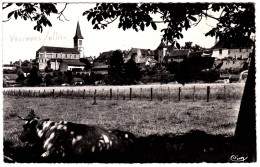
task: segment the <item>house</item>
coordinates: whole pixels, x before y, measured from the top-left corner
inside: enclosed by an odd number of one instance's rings
[[[88,63],[93,64],[93,62],[95,58],[95,55],[94,57],[90,56],[91,57],[84,57],[90,62]]]
[[[168,64],[171,62],[181,62],[185,59],[188,58],[190,51],[189,49],[180,49],[182,50],[173,49],[170,54],[171,55],[167,55],[164,57],[164,61],[167,65]]]
[[[137,64],[142,58],[153,58],[153,60],[156,55],[155,52],[149,49],[148,49],[132,48],[125,57],[124,61],[125,63],[132,58],[134,59]]]
[[[108,75],[109,65],[99,65],[97,66],[96,66],[91,69],[91,73],[95,74]]]
[[[3,74],[3,86],[6,87],[12,86],[18,84],[18,82],[16,82],[16,81],[18,77],[18,75],[16,74]]]
[[[241,37],[243,38],[224,40],[219,40],[212,48],[212,57],[214,57],[217,59],[224,59],[228,58],[235,59],[249,59],[249,56],[252,51],[253,41],[249,38],[245,37]]]
[[[2,67],[3,70],[9,70],[13,71],[16,70],[16,66],[12,64],[12,62],[9,64],[3,64]]]
[[[206,49],[202,51],[202,57],[211,57],[212,55],[212,49]]]
[[[202,57],[203,53],[202,51],[199,51],[195,52],[190,52],[188,56],[188,58],[197,58]]]
[[[159,45],[154,51],[156,53],[155,58],[159,63],[163,63],[165,55],[166,56],[171,54],[169,53],[173,52],[171,51],[178,48],[174,47],[176,46],[170,45],[169,46],[167,45],[163,42],[162,41]]]
[[[83,51],[84,51],[83,44],[83,37],[80,30],[79,21],[77,24],[76,33],[73,39],[74,41],[74,48],[59,47],[47,46],[43,46],[39,49],[36,52],[36,61],[40,70],[44,70],[47,65],[49,65],[46,63],[50,60],[51,65],[49,66],[53,67],[53,70],[57,70],[57,67],[59,67],[59,60],[70,59],[78,59],[84,56]]]
[[[78,85],[82,85],[84,82],[85,81],[81,78],[73,78],[71,82],[73,86],[74,84],[75,86]]]
[[[78,60],[80,59],[70,60],[72,59],[68,60],[64,59],[66,60],[62,60],[61,64],[59,65],[59,69],[61,72],[70,71],[79,71],[84,70],[85,66],[86,65]]]
[[[152,57],[144,57],[139,59],[138,60],[136,63],[137,65],[141,70],[146,68],[147,67],[153,67],[157,64],[160,63]]]
[[[110,59],[111,61],[113,51],[107,51],[102,53],[94,60],[93,61],[93,65],[96,66],[105,65],[109,65],[110,63]]]

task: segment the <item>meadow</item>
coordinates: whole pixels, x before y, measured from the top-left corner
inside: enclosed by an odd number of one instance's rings
[[[235,89],[229,89],[227,95],[228,99],[217,98],[216,94],[211,92],[211,99],[208,103],[204,98],[200,100],[198,94],[196,100],[192,102],[191,98],[183,98],[183,100],[179,101],[167,96],[161,99],[151,101],[147,99],[141,99],[137,96],[131,100],[126,98],[125,100],[113,98],[112,99],[98,98],[97,105],[93,105],[93,98],[88,98],[84,99],[75,97],[66,98],[54,97],[34,97],[12,96],[4,95],[3,102],[4,141],[7,154],[12,154],[9,150],[21,148],[25,145],[19,141],[18,137],[22,130],[22,124],[25,123],[16,116],[26,116],[32,108],[41,119],[49,118],[55,121],[65,120],[72,122],[101,126],[107,129],[118,129],[131,132],[137,136],[142,142],[149,137],[149,142],[145,142],[140,144],[146,151],[145,153],[139,150],[141,159],[138,161],[136,159],[132,162],[199,162],[203,161],[216,162],[224,162],[228,161],[227,155],[224,154],[218,158],[213,156],[219,156],[217,151],[211,158],[197,158],[193,160],[189,157],[176,157],[176,151],[169,150],[169,142],[176,142],[171,146],[176,149],[177,138],[170,139],[168,135],[171,134],[181,136],[185,136],[193,131],[203,132],[203,140],[198,139],[198,142],[207,143],[207,142],[218,143],[214,142],[215,138],[210,140],[206,139],[204,133],[210,136],[224,136],[223,140],[230,139],[234,134],[243,90],[240,86]],[[148,153],[145,145],[150,142],[157,142],[162,146],[159,148],[152,148]],[[188,154],[194,148],[189,146],[189,149],[184,149],[184,154]],[[181,150],[177,152],[183,152],[183,148],[181,143],[184,139],[180,139],[181,141],[178,145]],[[195,148],[200,150],[202,149],[200,144],[194,143]],[[174,155],[167,158],[162,156],[167,153],[167,149],[170,155]],[[229,149],[227,142],[224,141],[225,149]],[[197,134],[193,137],[188,140],[195,140]],[[152,136],[157,136],[156,141],[154,138],[150,141]],[[208,144],[202,147],[209,148]],[[168,136],[162,140],[163,136]],[[149,155],[157,153],[155,156]],[[207,156],[203,151],[202,154]],[[159,159],[152,159],[156,157]],[[161,153],[158,158],[158,154]]]

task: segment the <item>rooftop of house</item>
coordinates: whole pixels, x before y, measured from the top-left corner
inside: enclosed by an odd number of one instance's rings
[[[74,54],[79,54],[79,52],[76,48],[72,48],[58,47],[46,46],[42,46],[38,51],[37,49],[37,53],[41,52],[54,53],[65,53],[69,54],[67,53]]]
[[[99,65],[94,67],[93,66],[92,70],[99,70],[108,69],[109,67],[109,65]]]
[[[81,62],[77,59],[65,59],[61,61],[63,62],[61,63],[65,63],[70,66],[85,66],[86,64]]]
[[[158,47],[157,47],[155,51],[161,50],[163,48],[168,48],[166,49],[169,53],[170,52],[174,49],[178,49],[174,46],[172,45],[167,45],[163,42],[161,42]]]
[[[224,48],[231,49],[246,48],[248,49],[252,47],[254,43],[250,38],[246,37],[239,37],[241,38],[236,38],[224,40],[222,39],[217,42],[212,48],[213,49],[217,49]]]
[[[190,52],[188,56],[190,58],[201,57],[203,53],[202,51],[197,51],[199,52]]]
[[[171,54],[164,57],[166,58],[170,58],[179,57],[187,57],[190,51],[189,49],[185,49],[177,50],[179,49],[175,49],[171,51],[173,52],[169,53]]]
[[[132,53],[137,53],[138,50],[140,50],[143,56],[144,55],[155,55],[154,51],[149,49],[133,48],[130,50],[130,53],[134,54]]]
[[[140,64],[148,62],[147,61],[151,63],[157,63],[159,62],[154,59],[155,58],[148,57],[143,57],[137,62],[136,63]]]
[[[113,51],[107,51],[102,53],[97,57],[96,61],[97,60],[100,59],[98,60],[103,59],[111,59]]]
[[[5,78],[7,80],[15,80],[19,77],[18,76],[17,74],[3,74],[3,78]]]

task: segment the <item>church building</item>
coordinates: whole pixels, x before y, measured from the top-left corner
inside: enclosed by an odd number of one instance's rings
[[[76,62],[75,67],[76,67],[81,64],[82,67],[85,64],[83,63],[78,63],[80,58],[83,58],[84,56],[83,37],[81,33],[79,22],[77,22],[76,33],[73,39],[74,39],[74,48],[57,47],[49,46],[43,46],[38,50],[36,52],[36,60],[38,64],[39,70],[43,70],[45,69],[47,65],[52,69],[55,70],[59,70],[59,67],[63,60],[73,60],[73,62]]]

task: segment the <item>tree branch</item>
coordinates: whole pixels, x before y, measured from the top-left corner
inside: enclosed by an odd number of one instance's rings
[[[10,17],[9,19],[5,20],[3,20],[3,22],[7,22],[12,18]]]
[[[202,11],[201,14],[202,14],[206,17],[209,17],[218,21],[221,19],[219,18],[217,18],[211,15],[207,14],[207,13]]]
[[[202,18],[202,14],[201,13],[199,17],[201,18],[197,21],[197,22],[191,25],[192,26],[196,26],[201,22]]]
[[[67,21],[69,21],[65,16],[63,13],[65,10],[68,3],[65,3],[65,5],[63,9],[64,10],[62,10],[57,14],[60,16],[56,17],[61,21],[63,21],[63,19],[61,19],[61,16],[63,16],[63,18]]]
[[[114,19],[112,19],[109,21],[103,20],[107,23],[102,23],[100,24],[105,25],[113,23],[118,17],[117,15]]]

